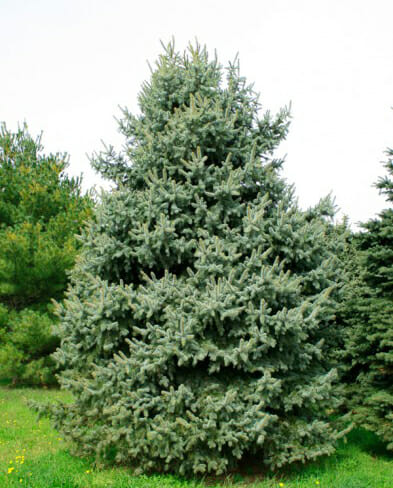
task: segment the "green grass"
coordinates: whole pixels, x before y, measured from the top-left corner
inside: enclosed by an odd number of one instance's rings
[[[393,457],[386,452],[383,445],[369,432],[358,430],[354,431],[349,435],[347,444],[341,443],[335,455],[305,466],[295,466],[284,472],[266,476],[236,475],[223,480],[187,481],[170,475],[140,476],[133,476],[132,471],[125,468],[101,469],[96,468],[91,460],[73,457],[69,451],[69,447],[51,427],[48,420],[37,421],[37,416],[26,406],[27,400],[46,401],[54,401],[58,399],[65,401],[70,398],[66,393],[54,390],[8,389],[4,386],[0,386],[0,487],[69,488],[100,487],[105,488],[148,488],[185,488],[234,484],[239,488],[247,483],[248,488],[279,488],[281,482],[285,488],[393,488]],[[8,474],[8,469],[13,467],[12,473]]]

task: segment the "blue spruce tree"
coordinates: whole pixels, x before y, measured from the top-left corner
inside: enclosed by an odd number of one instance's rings
[[[257,95],[239,72],[238,62],[229,65],[226,70],[199,45],[180,55],[171,43],[160,57],[148,83],[144,84],[139,97],[140,115],[134,116],[124,109],[119,128],[126,139],[124,149],[117,153],[112,147],[94,157],[93,166],[116,187],[103,197],[94,220],[82,236],[83,250],[75,268],[65,304],[60,307],[62,343],[55,356],[63,371],[60,378],[62,387],[73,392],[73,404],[51,407],[56,426],[83,452],[111,458],[146,471],[174,471],[182,474],[221,473],[235,466],[244,456],[254,455],[272,469],[296,461],[305,461],[333,452],[336,439],[342,434],[326,413],[337,405],[336,373],[332,359],[339,332],[333,323],[336,304],[340,297],[341,265],[336,256],[344,246],[332,230],[333,207],[328,198],[309,211],[299,210],[291,187],[278,175],[283,162],[272,153],[288,132],[288,112],[285,108],[275,116],[261,113]]]

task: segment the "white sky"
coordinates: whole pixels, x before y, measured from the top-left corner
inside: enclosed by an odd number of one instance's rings
[[[146,60],[153,64],[161,50],[160,39],[166,42],[174,35],[178,49],[182,49],[196,37],[212,51],[217,48],[219,60],[224,64],[239,51],[242,72],[261,94],[261,101],[265,108],[274,111],[291,101],[293,118],[288,139],[281,147],[280,154],[287,154],[284,176],[295,184],[301,205],[307,207],[329,192],[333,193],[342,214],[348,215],[352,223],[367,220],[388,205],[372,185],[384,172],[380,162],[385,159],[384,150],[393,144],[393,2],[389,0],[215,0],[166,0],[105,0],[0,0],[0,119],[14,130],[19,122],[26,121],[34,135],[42,131],[45,152],[67,151],[71,156],[69,173],[76,175],[83,171],[85,187],[103,183],[90,167],[86,154],[102,148],[101,140],[119,147],[123,143],[113,116],[120,117],[119,104],[137,112],[136,98],[142,82],[150,76]]]

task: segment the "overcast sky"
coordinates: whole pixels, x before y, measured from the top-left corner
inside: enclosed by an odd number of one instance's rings
[[[26,120],[33,135],[43,131],[43,141],[46,152],[67,151],[71,156],[69,172],[76,175],[83,172],[85,187],[102,184],[100,177],[91,169],[86,155],[102,148],[101,140],[119,147],[122,143],[114,117],[120,117],[119,104],[137,112],[137,96],[142,82],[149,77],[148,60],[152,65],[161,51],[160,39],[167,43],[174,35],[178,49],[182,49],[195,37],[212,52],[217,49],[219,60],[224,64],[239,52],[242,73],[261,94],[261,101],[265,109],[276,110],[292,101],[292,121],[289,136],[278,152],[287,155],[284,174],[288,181],[295,184],[301,206],[307,207],[316,203],[320,197],[332,192],[341,211],[354,224],[372,217],[387,205],[372,184],[384,173],[380,162],[385,159],[384,150],[393,144],[393,2],[389,0],[209,0],[188,1],[184,0],[110,0],[0,0],[0,119],[13,129]]]

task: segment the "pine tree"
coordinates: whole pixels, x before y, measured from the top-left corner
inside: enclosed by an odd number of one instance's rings
[[[67,270],[73,266],[78,245],[74,234],[79,233],[83,222],[91,213],[91,197],[81,195],[81,179],[66,176],[67,158],[65,154],[44,154],[41,137],[33,138],[29,133],[26,125],[13,132],[2,123],[0,130],[0,378],[32,384],[46,384],[54,382],[54,362],[50,357],[60,342],[53,329],[56,319],[50,299],[61,299],[67,284]]]
[[[363,225],[364,231],[355,236],[356,251],[353,273],[354,280],[350,290],[350,299],[345,306],[344,320],[348,330],[345,355],[347,367],[344,379],[347,384],[348,403],[353,418],[359,425],[376,433],[386,442],[388,449],[393,450],[393,285],[393,208],[387,208],[380,213],[378,218],[372,219]],[[388,202],[393,202],[393,150],[388,150],[389,160],[384,164],[389,173],[376,184],[382,194],[386,195]]]
[[[63,369],[60,385],[73,393],[74,403],[49,408],[57,428],[83,452],[135,466],[140,470],[176,471],[181,474],[222,472],[236,465],[244,456],[254,455],[269,467],[275,467],[332,453],[336,439],[343,434],[326,413],[339,403],[332,355],[340,330],[333,326],[334,311],[341,292],[341,265],[337,256],[343,244],[332,231],[333,203],[327,198],[308,211],[299,210],[292,190],[279,175],[283,161],[274,157],[273,152],[288,131],[288,109],[283,109],[276,115],[262,114],[257,94],[240,74],[237,60],[225,70],[198,45],[181,54],[169,43],[139,96],[140,115],[134,116],[125,108],[119,127],[127,142],[119,154],[112,147],[94,156],[92,165],[115,184],[114,190],[104,195],[94,220],[82,236],[83,249],[72,274],[72,282],[64,306],[59,307],[62,343],[55,357]]]

